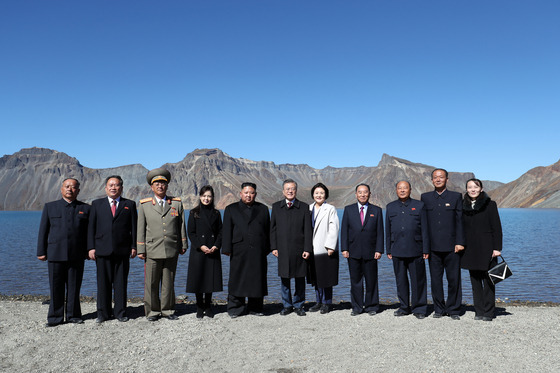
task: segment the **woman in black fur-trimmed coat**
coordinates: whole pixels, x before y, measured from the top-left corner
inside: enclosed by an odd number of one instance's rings
[[[495,316],[495,287],[488,277],[487,270],[497,263],[496,257],[502,254],[502,230],[497,205],[483,190],[482,182],[478,179],[469,179],[466,184],[466,192],[463,201],[463,224],[466,240],[465,248],[461,260],[461,267],[469,270],[473,292],[473,300],[475,311],[475,320],[491,321]]]

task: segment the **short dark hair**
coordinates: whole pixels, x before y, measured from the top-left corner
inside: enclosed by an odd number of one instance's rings
[[[409,186],[410,189],[412,189],[411,184],[409,181],[405,180],[401,180],[399,181],[395,184],[395,188],[399,186],[397,185],[402,182],[406,182]]]
[[[472,181],[473,182],[477,185],[482,189],[483,188],[483,184],[482,181],[476,178],[472,178],[468,180],[467,181],[467,182],[466,181],[465,188],[468,184],[468,182]]]
[[[327,187],[322,183],[318,183],[314,185],[311,190],[311,197],[313,198],[314,193],[315,189],[320,188],[324,190],[325,194],[325,200],[328,199],[329,195],[329,191]]]
[[[65,178],[62,183],[63,185],[65,181],[70,180],[74,180],[76,183],[78,188],[80,187],[80,183],[77,179],[72,177],[67,177],[69,178]]]
[[[257,188],[257,185],[255,183],[249,182],[243,182],[241,186],[241,189],[244,189],[246,187],[250,187],[254,189],[256,192]]]
[[[110,179],[114,178],[119,180],[120,184],[120,186],[122,186],[124,185],[123,178],[122,180],[121,176],[117,175],[110,175],[112,176],[108,176],[105,180],[105,185],[107,184]]]
[[[297,191],[298,184],[297,186],[297,182],[292,179],[289,178],[289,179],[284,180],[282,185],[284,189],[285,184],[291,183],[295,184],[296,188]]]
[[[432,180],[433,178],[433,176],[436,171],[443,171],[445,174],[447,179],[449,177],[448,172],[448,171],[442,168],[437,168],[433,170],[431,174]]]
[[[360,186],[364,186],[367,187],[367,188],[370,193],[370,188],[368,184],[362,183],[361,183],[357,185],[355,189],[356,193],[357,191]]]

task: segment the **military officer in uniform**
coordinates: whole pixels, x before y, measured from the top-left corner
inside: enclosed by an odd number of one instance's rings
[[[429,258],[429,239],[427,215],[423,202],[410,198],[411,186],[408,181],[401,181],[396,184],[397,200],[389,203],[386,208],[386,248],[388,258],[392,260],[396,281],[398,298],[400,303],[400,308],[394,312],[394,316],[404,316],[413,313],[416,318],[421,319],[425,318],[427,311],[427,286],[425,260]],[[412,295],[410,299],[408,274],[410,277],[410,286]]]
[[[162,167],[148,172],[147,181],[151,186],[154,196],[140,200],[138,215],[137,240],[137,252],[139,258],[145,260],[145,293],[144,300],[146,317],[150,321],[157,321],[161,316],[173,321],[178,318],[175,314],[175,300],[174,281],[178,258],[178,255],[186,252],[188,245],[184,217],[183,205],[180,198],[167,196],[168,183],[171,179],[171,173]],[[161,285],[161,302],[159,294],[160,283]]]

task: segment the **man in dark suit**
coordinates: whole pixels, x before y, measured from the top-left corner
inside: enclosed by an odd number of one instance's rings
[[[283,182],[283,191],[284,199],[273,204],[271,215],[271,247],[273,255],[278,258],[278,273],[281,278],[281,289],[283,308],[280,314],[287,315],[295,309],[297,316],[306,316],[303,307],[305,300],[305,277],[307,273],[307,260],[313,251],[312,242],[312,229],[311,216],[309,212],[309,205],[296,199],[297,191],[297,184],[293,179],[288,179]],[[291,277],[295,282],[295,290],[293,299],[291,292]]]
[[[425,260],[429,258],[429,239],[427,217],[423,202],[410,198],[411,186],[408,181],[401,181],[396,184],[397,200],[389,203],[386,208],[386,249],[388,258],[392,260],[397,286],[397,292],[400,303],[400,308],[394,312],[394,316],[404,316],[412,312],[417,319],[424,319],[427,312],[427,288]],[[410,301],[408,274],[410,275],[410,282],[412,297]]]
[[[241,185],[240,201],[228,205],[225,210],[222,232],[222,253],[230,257],[230,271],[228,287],[228,299],[227,310],[232,319],[246,313],[257,316],[263,316],[263,299],[267,294],[267,256],[270,252],[270,218],[268,208],[261,203],[255,201],[257,187],[254,183],[246,182]],[[248,298],[246,308],[244,298]]]
[[[105,189],[107,197],[99,199],[93,201],[89,220],[88,237],[89,258],[96,261],[97,273],[97,323],[101,323],[109,319],[113,316],[121,322],[129,321],[126,315],[127,293],[127,285],[129,269],[129,258],[136,257],[136,243],[137,209],[134,201],[121,197],[123,190],[123,179],[117,175],[106,177],[105,184]],[[114,313],[111,304],[113,288],[114,290]]]
[[[341,227],[341,248],[342,254],[348,261],[351,284],[351,298],[352,310],[351,315],[355,316],[365,311],[370,315],[376,315],[379,309],[378,274],[377,262],[383,253],[383,220],[381,208],[368,202],[371,195],[369,185],[361,184],[356,187],[357,204],[345,206]],[[365,298],[363,284],[364,278],[366,283]]]
[[[56,326],[64,322],[64,315],[66,310],[66,321],[73,323],[83,323],[80,302],[80,289],[82,281],[84,268],[84,261],[87,255],[87,231],[90,206],[77,200],[80,184],[77,179],[68,178],[63,181],[61,189],[62,199],[45,204],[41,219],[38,237],[37,256],[39,260],[48,261],[48,266],[50,290],[50,302],[47,320],[47,327]]]
[[[454,320],[460,320],[462,295],[459,251],[464,250],[464,239],[462,223],[462,197],[460,193],[447,190],[448,172],[443,169],[435,169],[432,173],[432,182],[436,190],[422,194],[421,199],[427,211],[429,231],[430,249],[429,265],[430,271],[432,295],[434,306],[433,318],[439,318],[447,314]],[[448,285],[448,296],[447,301],[444,300],[443,281],[444,270],[446,274]]]

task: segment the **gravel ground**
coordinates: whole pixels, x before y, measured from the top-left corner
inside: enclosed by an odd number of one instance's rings
[[[394,305],[386,305],[377,316],[362,315],[351,317],[348,303],[339,304],[330,314],[307,313],[305,317],[295,315],[279,316],[279,304],[265,304],[266,317],[245,316],[232,320],[226,314],[224,305],[216,306],[217,315],[213,318],[196,319],[194,305],[181,303],[177,305],[179,320],[172,321],[165,319],[150,323],[143,316],[142,303],[129,303],[130,322],[124,323],[113,320],[97,325],[94,302],[82,302],[85,323],[80,325],[66,324],[52,328],[45,327],[48,306],[37,301],[0,300],[0,336],[2,343],[0,354],[0,372],[149,372],[174,371],[231,372],[409,372],[452,372],[463,371],[486,372],[560,372],[560,306],[500,306],[498,317],[492,322],[474,321],[470,306],[459,322],[449,318],[416,320],[413,316],[393,317]]]

